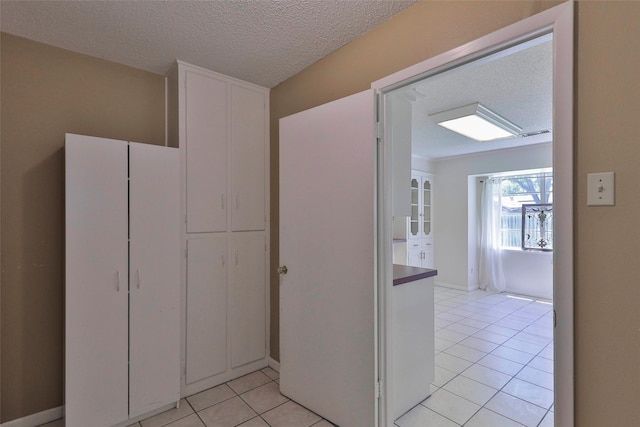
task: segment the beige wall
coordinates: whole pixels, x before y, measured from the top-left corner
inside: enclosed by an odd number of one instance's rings
[[[639,179],[640,145],[634,126],[640,116],[640,2],[590,2],[577,3],[576,33],[575,110],[575,261],[576,425],[580,427],[623,426],[637,425],[640,415],[640,296],[639,227],[636,222],[640,211],[640,196],[637,189]],[[271,91],[271,161],[275,172],[278,166],[278,120],[282,117],[368,88],[372,81],[465,43],[552,6],[550,2],[530,1],[502,2],[461,1],[443,2],[430,1],[417,4],[276,87]],[[271,352],[273,359],[279,359],[278,312],[278,279],[274,272],[278,262],[278,173],[272,173],[272,208]],[[617,185],[617,205],[612,208],[586,207],[586,173],[615,170]]]
[[[1,388],[2,422],[63,405],[64,198],[63,153],[64,133],[68,132],[158,144],[164,142],[164,80],[161,76],[4,34],[1,38],[1,227],[2,231],[1,318]]]
[[[576,89],[575,103],[577,115],[575,141],[576,189],[575,210],[576,278],[575,283],[576,401],[579,426],[627,426],[640,425],[640,228],[638,221],[640,214],[640,141],[637,130],[640,114],[640,2],[580,2],[577,8]],[[616,207],[586,207],[586,176],[588,172],[616,171]]]

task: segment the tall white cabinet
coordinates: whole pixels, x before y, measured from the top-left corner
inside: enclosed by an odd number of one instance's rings
[[[412,266],[428,268],[434,268],[433,229],[432,204],[433,198],[433,183],[434,179],[433,175],[417,171],[412,171],[410,184],[411,194],[411,214],[407,220],[407,228],[406,232],[407,240],[407,264]]]
[[[128,421],[177,402],[180,398],[179,377],[180,360],[179,345],[180,258],[179,231],[179,158],[177,149],[108,139],[67,134],[65,146],[66,301],[65,352],[65,403],[66,423],[67,427],[128,425]]]
[[[179,61],[167,74],[167,144],[179,148],[181,157],[182,203],[183,291],[182,394],[189,395],[266,366],[268,361],[268,324],[269,202],[268,89],[250,84]]]

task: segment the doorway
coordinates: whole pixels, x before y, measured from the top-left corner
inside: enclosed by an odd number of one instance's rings
[[[392,222],[395,197],[402,193],[391,188],[406,186],[407,180],[397,180],[395,172],[411,171],[411,151],[405,159],[395,154],[388,123],[390,93],[419,81],[482,59],[551,33],[553,37],[553,133],[552,161],[554,170],[554,279],[553,311],[554,333],[558,343],[554,349],[555,424],[559,426],[573,426],[573,242],[572,229],[573,171],[572,112],[573,4],[568,2],[373,83],[372,89],[280,119],[281,207],[281,222],[280,259],[283,264],[280,286],[281,389],[284,394],[338,425],[393,426],[394,420],[389,409],[393,383],[391,339],[394,321],[390,308],[392,301]],[[304,251],[312,256],[298,257]],[[336,234],[340,240],[327,239]],[[396,167],[404,162],[407,168]]]
[[[481,154],[482,148],[472,152],[462,152],[461,144],[453,144],[443,147],[430,147],[433,152],[455,148],[458,153],[448,157],[455,160],[444,166],[445,161],[431,158],[410,158],[404,163],[409,169],[433,173],[435,182],[432,192],[435,208],[432,224],[435,253],[433,266],[440,271],[436,283],[449,291],[441,297],[455,299],[463,291],[467,297],[477,297],[478,278],[476,246],[467,244],[469,236],[478,230],[466,227],[467,218],[476,207],[466,203],[470,175],[552,167],[555,172],[555,246],[553,254],[553,302],[534,298],[527,302],[516,294],[504,304],[514,307],[537,303],[530,311],[539,311],[552,329],[557,344],[544,344],[545,354],[551,361],[556,373],[550,384],[546,375],[546,384],[553,389],[551,403],[548,392],[540,407],[544,407],[537,422],[555,420],[557,425],[573,425],[572,302],[572,196],[571,81],[572,67],[571,4],[562,9],[526,20],[441,56],[373,84],[380,94],[379,115],[383,118],[384,137],[396,144],[390,129],[396,121],[390,106],[402,102],[417,106],[421,98],[439,99],[438,92],[424,86],[445,79],[448,73],[491,67],[501,60],[513,59],[529,50],[545,50],[548,58],[555,58],[556,64],[550,64],[549,92],[554,100],[548,102],[547,126],[533,123],[516,138],[521,144],[510,147],[507,139],[489,144],[490,154]],[[379,277],[385,277],[398,254],[406,253],[405,263],[412,259],[408,252],[393,245],[394,232],[401,228],[394,221],[393,212],[396,195],[389,196],[400,187],[393,180],[402,175],[396,168],[403,163],[397,159],[396,148],[387,147],[379,149],[379,199],[378,220],[386,224],[379,227]],[[393,378],[388,369],[388,352],[384,337],[390,329],[385,309],[392,297],[387,289],[380,289],[380,306],[381,356],[379,364],[380,377],[392,384]],[[466,104],[449,96],[450,105],[430,106],[412,109],[412,123],[418,109],[418,120],[426,121],[428,116]],[[451,209],[438,208],[436,203],[446,204],[457,190],[460,186],[465,204]],[[451,247],[455,239],[464,242],[463,250],[457,249],[458,258],[444,255],[457,253]],[[448,227],[438,227],[439,213],[446,212]],[[491,167],[469,159],[482,157],[495,164]],[[391,426],[394,422],[381,406],[381,417]],[[463,93],[473,91],[471,84],[461,88]],[[504,95],[509,93],[509,83],[504,79]],[[414,128],[411,134],[412,139],[421,136]],[[539,368],[543,362],[548,373],[548,362],[537,360]],[[470,418],[454,421],[464,425]],[[505,165],[505,156],[514,161]],[[401,156],[406,153],[406,147],[399,151]]]

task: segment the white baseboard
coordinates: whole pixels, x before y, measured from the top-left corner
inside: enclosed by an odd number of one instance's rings
[[[473,289],[469,289],[466,287],[451,284],[437,281],[434,282],[435,286],[436,286],[457,290],[466,291],[475,290]]]
[[[269,358],[268,365],[273,369],[278,372],[280,372],[280,363],[272,358]]]
[[[0,427],[35,427],[63,418],[64,414],[64,406],[54,408],[50,409],[24,417],[13,420],[0,424]]]

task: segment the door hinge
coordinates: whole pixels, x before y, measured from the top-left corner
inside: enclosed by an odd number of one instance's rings
[[[376,122],[376,127],[375,131],[376,135],[376,138],[380,141],[382,140],[382,136],[383,130],[382,122]]]
[[[557,315],[556,310],[553,310],[553,325],[555,329],[557,325]]]
[[[380,399],[382,396],[382,383],[383,382],[379,381],[376,383],[375,390],[375,395],[376,399]]]

